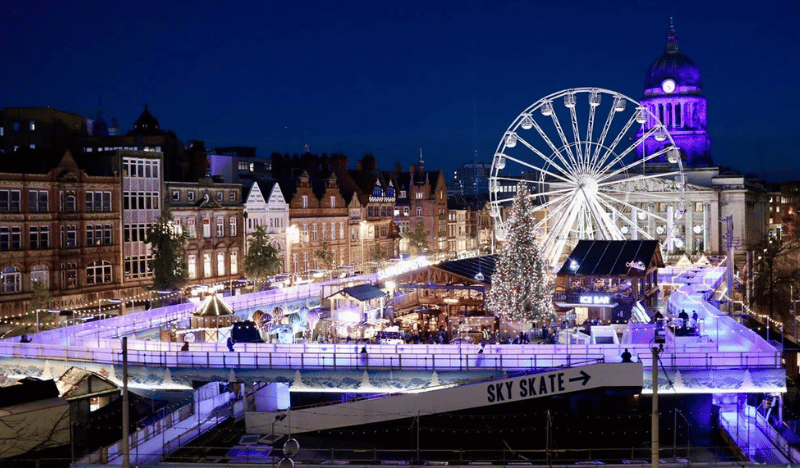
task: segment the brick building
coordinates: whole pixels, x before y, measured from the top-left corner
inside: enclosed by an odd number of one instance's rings
[[[7,317],[29,312],[35,281],[43,282],[50,297],[48,308],[75,308],[106,298],[119,297],[123,292],[121,215],[122,206],[119,177],[108,164],[96,164],[84,158],[78,163],[72,154],[37,151],[20,151],[19,156],[5,162],[0,172],[0,269],[2,273],[2,289],[0,293],[0,316]]]

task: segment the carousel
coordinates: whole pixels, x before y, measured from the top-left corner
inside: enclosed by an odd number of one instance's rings
[[[235,317],[233,310],[223,300],[218,294],[208,295],[190,317],[188,329],[161,330],[161,340],[166,341],[191,343],[195,342],[202,343],[224,343],[230,336]]]
[[[295,311],[288,313],[281,307],[275,307],[269,312],[261,310],[256,310],[251,317],[264,342],[289,344],[313,339],[318,333],[316,329],[319,319],[320,311],[303,306]]]

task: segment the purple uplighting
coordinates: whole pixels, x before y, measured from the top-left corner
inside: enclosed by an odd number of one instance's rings
[[[707,100],[702,95],[702,81],[699,69],[689,58],[679,52],[677,35],[672,25],[667,35],[665,52],[647,70],[644,86],[644,97],[641,102],[651,114],[638,133],[637,138],[657,124],[655,118],[666,126],[675,143],[681,150],[682,159],[686,167],[701,167],[713,165],[710,149],[711,140],[707,130]],[[654,136],[649,138],[636,149],[638,158],[654,153],[670,144],[670,141],[660,141]],[[659,163],[668,163],[665,155],[651,161]]]

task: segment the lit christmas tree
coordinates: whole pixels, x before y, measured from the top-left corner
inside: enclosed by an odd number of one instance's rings
[[[556,317],[552,301],[553,285],[552,277],[548,273],[548,265],[542,254],[541,247],[536,238],[537,232],[535,228],[534,207],[526,186],[520,182],[510,216],[506,223],[505,241],[492,277],[492,285],[487,298],[487,306],[496,316],[516,321],[552,321]]]

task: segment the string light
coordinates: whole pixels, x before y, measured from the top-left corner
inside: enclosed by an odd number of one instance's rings
[[[492,278],[492,287],[487,295],[487,306],[495,315],[517,321],[521,320],[525,321],[554,320],[556,316],[552,299],[554,282],[548,271],[547,264],[537,237],[537,232],[535,228],[534,207],[525,184],[521,182],[517,187],[517,193],[507,225],[505,243]]]

